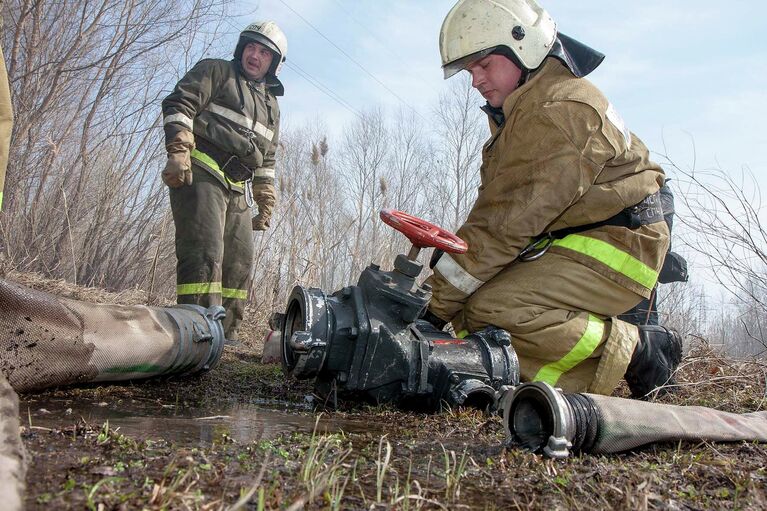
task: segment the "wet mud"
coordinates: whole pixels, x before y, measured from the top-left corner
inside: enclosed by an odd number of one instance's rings
[[[297,403],[233,403],[213,408],[206,408],[133,400],[129,402],[110,403],[106,402],[87,402],[62,399],[37,399],[30,397],[22,403],[23,417],[28,426],[53,430],[63,430],[78,422],[99,425],[108,423],[110,429],[138,440],[162,440],[183,447],[208,447],[224,441],[233,441],[245,444],[263,440],[271,440],[280,436],[295,433],[311,434],[315,430],[321,434],[346,433],[374,433],[383,431],[379,425],[360,420],[346,419],[326,414],[315,415],[310,406]]]
[[[228,353],[218,369],[199,378],[149,380],[144,383],[59,389],[21,396],[20,409],[23,437],[30,458],[26,498],[27,509],[88,509],[211,510],[228,509],[246,495],[248,503],[240,509],[459,509],[678,509],[764,508],[767,504],[767,446],[751,444],[699,445],[659,445],[621,456],[577,456],[557,462],[505,446],[502,419],[473,410],[446,410],[438,414],[404,412],[388,407],[349,406],[342,410],[315,412],[305,401],[312,387],[287,380],[277,367],[258,364],[256,354]]]

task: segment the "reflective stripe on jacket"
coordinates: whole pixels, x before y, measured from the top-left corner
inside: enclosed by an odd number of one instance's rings
[[[627,129],[614,108],[599,90],[586,79],[576,78],[558,60],[550,58],[529,80],[506,99],[503,106],[505,121],[500,127],[490,118],[491,137],[484,146],[478,197],[466,221],[457,234],[467,242],[469,249],[465,254],[444,255],[435,266],[435,274],[428,279],[434,293],[429,310],[446,320],[453,318],[471,294],[515,260],[520,251],[541,234],[566,228],[591,224],[607,219],[658,190],[665,180],[662,168],[650,161],[647,147]],[[565,253],[643,296],[649,296],[668,243],[667,230],[653,236],[640,236],[626,228],[608,226],[566,237],[556,242],[550,250]],[[542,277],[542,285],[556,285]]]
[[[197,139],[201,138],[228,154],[238,157],[243,164],[254,170],[254,182],[274,183],[275,156],[278,139],[280,111],[276,97],[262,82],[248,81],[242,73],[238,62],[215,59],[205,59],[196,64],[177,84],[173,92],[164,99],[162,105],[166,143],[175,139],[175,135],[182,129],[191,130]],[[209,165],[212,158],[202,158],[199,151],[192,156],[228,187],[237,191],[242,191],[242,183],[236,183],[224,176],[218,165]]]

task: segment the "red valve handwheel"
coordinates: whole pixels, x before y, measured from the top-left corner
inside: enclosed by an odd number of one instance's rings
[[[384,222],[402,233],[418,248],[433,247],[437,248],[449,253],[465,253],[468,248],[467,243],[454,234],[426,221],[398,210],[388,209],[384,209],[380,211],[380,217]]]

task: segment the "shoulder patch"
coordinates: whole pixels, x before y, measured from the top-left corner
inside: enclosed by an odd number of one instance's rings
[[[627,128],[623,119],[617,111],[612,103],[608,103],[608,106],[605,114],[607,119],[622,133],[628,147],[631,145],[631,133]]]

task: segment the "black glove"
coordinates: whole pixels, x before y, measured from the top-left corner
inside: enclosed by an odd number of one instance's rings
[[[430,259],[429,266],[429,268],[433,270],[437,263],[444,253],[444,251],[440,249],[436,248],[435,248]]]
[[[426,309],[426,311],[420,319],[428,323],[438,330],[440,331],[444,328],[448,321],[445,321],[433,314],[430,310]]]

